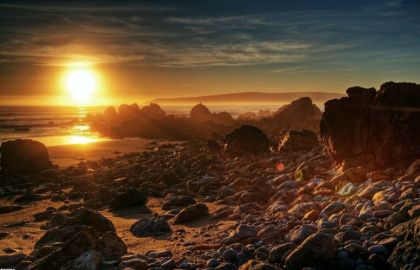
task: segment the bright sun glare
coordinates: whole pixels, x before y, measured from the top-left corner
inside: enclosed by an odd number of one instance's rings
[[[90,102],[93,93],[97,87],[97,82],[94,74],[91,70],[84,68],[85,69],[79,68],[73,70],[69,72],[66,78],[66,86],[71,95],[74,102],[79,105],[85,105]]]

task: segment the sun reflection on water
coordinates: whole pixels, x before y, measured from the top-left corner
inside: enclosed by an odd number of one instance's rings
[[[91,133],[89,125],[84,123],[76,123],[71,129],[71,134],[67,136],[66,141],[67,144],[71,144],[84,145],[99,141],[99,137],[98,137]],[[79,118],[79,121],[82,121],[82,118]],[[79,113],[83,110],[79,109]]]
[[[78,144],[85,145],[94,142],[98,141],[98,139],[93,137],[86,136],[80,135],[71,135],[67,137],[68,144]]]

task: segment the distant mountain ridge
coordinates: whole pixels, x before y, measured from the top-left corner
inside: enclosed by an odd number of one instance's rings
[[[196,104],[200,102],[205,103],[258,103],[256,102],[263,103],[279,103],[290,102],[301,97],[310,97],[314,103],[326,102],[328,100],[333,99],[340,98],[344,96],[344,94],[337,93],[317,92],[290,92],[276,93],[254,92],[240,92],[238,93],[231,93],[212,95],[188,97],[170,98],[160,98],[151,101],[159,104],[171,104],[175,103],[184,104]]]

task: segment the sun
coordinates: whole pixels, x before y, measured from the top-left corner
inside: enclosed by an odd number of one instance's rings
[[[97,88],[97,81],[95,75],[93,71],[87,68],[79,68],[69,71],[66,77],[66,86],[74,102],[79,105],[85,105],[91,102],[92,95]]]

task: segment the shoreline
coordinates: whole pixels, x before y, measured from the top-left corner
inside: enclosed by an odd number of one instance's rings
[[[61,168],[76,165],[80,162],[85,161],[94,161],[103,158],[114,158],[120,155],[129,153],[145,151],[146,147],[154,140],[146,139],[137,138],[133,139],[123,139],[113,140],[113,139],[91,142],[84,144],[71,144],[51,146],[47,147],[50,157],[53,163]]]

